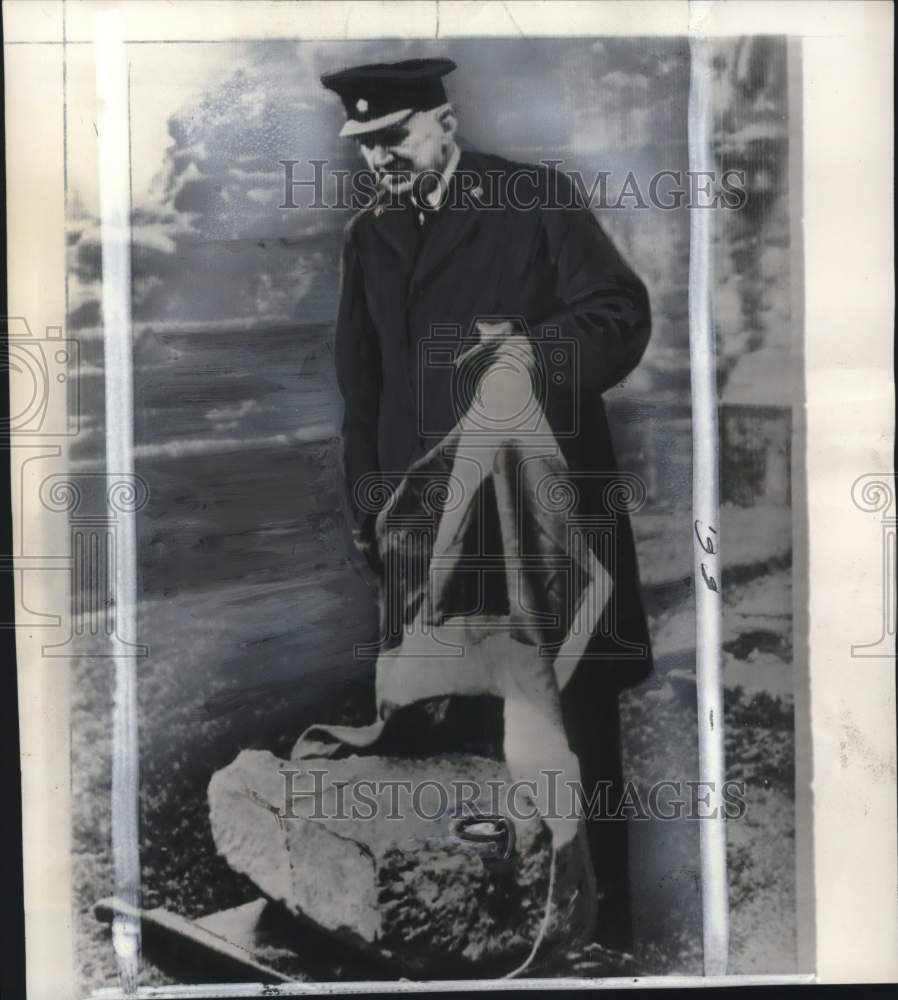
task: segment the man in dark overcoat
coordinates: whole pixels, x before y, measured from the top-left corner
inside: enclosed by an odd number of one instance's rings
[[[348,225],[342,261],[342,285],[335,341],[337,376],[345,404],[343,448],[348,497],[356,518],[355,540],[376,572],[382,569],[370,499],[372,477],[394,487],[404,473],[455,425],[467,400],[459,397],[457,356],[475,342],[486,345],[524,334],[542,373],[542,403],[578,490],[578,511],[613,524],[612,541],[599,556],[614,581],[613,595],[585,655],[561,694],[565,730],[588,795],[598,782],[611,783],[611,803],[621,788],[619,689],[642,680],[651,669],[650,648],[627,509],[639,506],[632,478],[618,475],[602,394],[627,376],[643,355],[650,336],[650,309],[645,287],[616,250],[563,170],[513,163],[496,156],[459,149],[455,139],[457,120],[441,79],[456,66],[447,59],[426,59],[353,68],[322,77],[322,83],[342,98],[347,118],[341,134],[357,140],[378,194]],[[625,823],[608,819],[588,823],[590,848],[600,894],[599,929],[605,943],[627,947],[630,932]],[[359,497],[363,481],[368,500]]]

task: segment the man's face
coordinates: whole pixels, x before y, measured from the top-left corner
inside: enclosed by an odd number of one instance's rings
[[[391,193],[397,194],[410,190],[416,177],[426,171],[441,172],[445,167],[454,132],[454,118],[444,112],[442,120],[436,110],[415,113],[399,124],[359,136],[357,141],[368,168],[375,173],[379,185]]]

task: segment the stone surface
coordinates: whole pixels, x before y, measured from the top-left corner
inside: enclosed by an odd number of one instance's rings
[[[458,838],[453,816],[462,800],[492,811],[489,781],[501,788],[498,813],[508,816],[510,780],[503,764],[480,757],[450,756],[421,761],[369,756],[336,760],[282,761],[266,751],[245,750],[229,766],[214,775],[209,787],[211,826],[217,849],[232,867],[250,878],[267,897],[283,905],[290,913],[408,975],[465,976],[476,971],[500,976],[526,957],[538,935],[546,910],[551,852],[549,832],[538,816],[515,820],[515,851],[506,864],[485,863],[475,850]],[[559,855],[551,910],[540,954],[559,948],[576,934],[584,894],[577,890],[584,876],[576,850]],[[312,790],[317,780],[320,795],[293,798],[293,817],[284,818],[286,787],[298,792]],[[517,794],[518,814],[532,813],[530,799]],[[360,782],[380,782],[380,795]],[[282,768],[303,772],[284,779]]]

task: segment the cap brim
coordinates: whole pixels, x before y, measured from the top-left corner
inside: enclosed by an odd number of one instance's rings
[[[403,109],[364,122],[351,119],[347,120],[339,133],[340,137],[353,137],[376,131],[399,123],[407,119],[414,113],[414,109]]]

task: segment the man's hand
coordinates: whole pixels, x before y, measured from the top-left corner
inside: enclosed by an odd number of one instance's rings
[[[482,321],[477,323],[476,330],[480,338],[481,344],[486,344],[503,337],[511,335],[515,330],[513,323],[507,320],[498,322],[488,322]]]
[[[520,344],[528,342],[521,333],[516,323],[508,320],[502,320],[497,322],[481,321],[477,322],[475,329],[480,339],[475,345],[460,353],[455,359],[454,364],[458,366],[470,359],[503,346],[503,341],[507,346],[520,348]]]
[[[524,364],[531,371],[535,365],[535,357],[533,345],[516,322],[506,320],[498,322],[478,322],[476,328],[480,338],[479,348],[492,346],[500,350],[505,349],[520,363]]]

